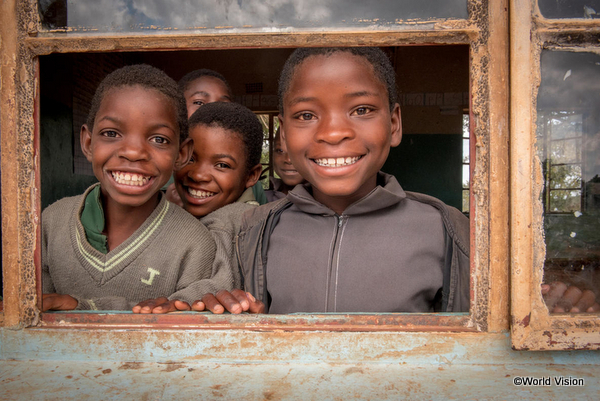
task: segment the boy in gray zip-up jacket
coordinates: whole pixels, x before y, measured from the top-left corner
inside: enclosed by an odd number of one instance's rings
[[[404,192],[395,178],[379,172],[388,157],[390,147],[397,146],[401,139],[401,121],[395,86],[394,70],[383,52],[375,48],[313,48],[295,50],[283,68],[279,84],[281,134],[293,164],[308,183],[291,191],[287,198],[246,213],[237,240],[237,252],[246,291],[221,292],[205,296],[195,309],[242,311],[280,313],[305,312],[398,312],[469,311],[469,220],[458,211],[429,196]]]

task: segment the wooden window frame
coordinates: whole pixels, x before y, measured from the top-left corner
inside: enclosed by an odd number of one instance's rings
[[[319,31],[292,31],[267,33],[231,29],[205,33],[165,32],[134,34],[89,34],[42,31],[35,0],[11,0],[3,2],[2,31],[4,39],[2,52],[2,187],[6,202],[2,202],[5,296],[3,319],[5,327],[78,328],[196,328],[229,330],[374,331],[494,332],[508,330],[508,139],[505,128],[508,124],[508,23],[507,0],[472,0],[468,2],[469,16],[467,20],[434,20],[419,22],[409,21],[392,28]],[[471,182],[471,305],[469,314],[368,314],[223,316],[206,314],[138,315],[128,314],[40,313],[41,296],[40,269],[41,263],[39,133],[39,56],[55,53],[202,50],[226,48],[278,48],[312,46],[357,46],[466,45],[470,46],[470,120],[474,167]]]
[[[511,190],[510,202],[511,206],[511,338],[513,349],[526,350],[600,349],[600,340],[598,333],[600,318],[599,314],[550,314],[542,298],[540,288],[544,272],[545,249],[543,235],[543,204],[540,196],[544,179],[535,153],[536,130],[536,98],[541,78],[540,63],[542,50],[547,49],[559,51],[578,51],[587,50],[598,52],[598,38],[600,34],[600,20],[567,19],[547,20],[541,15],[536,0],[510,0],[511,37],[510,41],[511,109],[510,136],[511,172],[510,176]]]

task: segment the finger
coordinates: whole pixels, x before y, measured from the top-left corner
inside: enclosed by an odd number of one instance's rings
[[[595,303],[595,293],[590,290],[584,290],[580,299],[570,311],[572,313],[576,313],[585,312],[589,308]]]
[[[220,304],[227,310],[231,313],[236,314],[243,312],[243,309],[236,297],[235,297],[228,291],[224,290],[220,290],[215,294]]]
[[[144,301],[139,304],[141,308],[139,313],[145,314],[149,314],[154,312],[152,311],[159,305],[165,304],[169,300],[165,297],[159,297],[161,298],[152,299]]]
[[[600,311],[600,304],[596,303],[587,309],[586,312],[590,313],[594,313]]]
[[[169,301],[155,305],[151,310],[151,314],[160,314],[172,312],[172,311],[176,311],[176,309],[174,305],[174,301]]]
[[[240,305],[243,311],[247,311],[249,309],[250,303],[248,298],[246,294],[243,290],[239,289],[235,289],[231,291],[231,293],[235,298]]]
[[[575,286],[569,286],[557,303],[556,307],[562,308],[564,312],[569,312],[573,306],[581,299],[583,292],[582,290]]]
[[[219,314],[223,313],[225,309],[213,294],[206,294],[202,299],[202,301],[207,309],[211,311],[212,313]]]
[[[191,309],[190,305],[187,302],[179,300],[174,300],[174,304],[175,308],[179,311],[190,311]]]
[[[541,289],[542,295],[546,295],[549,291],[550,289],[550,285],[546,284],[542,284],[541,287]]]
[[[265,307],[264,303],[255,299],[255,298],[251,293],[247,292],[246,295],[250,301],[250,305],[248,311],[250,313],[264,313]]]
[[[200,300],[196,300],[192,305],[192,310],[195,311],[205,311],[206,309],[205,303]]]
[[[553,310],[555,306],[558,301],[562,296],[567,289],[567,284],[560,282],[554,282],[550,284],[550,288],[548,292],[544,297],[544,299],[549,310]]]

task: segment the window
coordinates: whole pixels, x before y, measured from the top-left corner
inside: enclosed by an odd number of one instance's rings
[[[314,25],[287,28],[293,35],[275,34],[262,30],[261,25],[193,27],[178,29],[176,41],[169,20],[156,24],[129,18],[135,25],[113,25],[118,28],[108,33],[106,27],[68,19],[78,14],[66,13],[69,17],[63,21],[65,2],[55,2],[56,8],[50,13],[43,9],[42,31],[21,37],[28,51],[21,54],[19,101],[29,106],[9,110],[4,113],[18,113],[19,124],[10,126],[10,132],[25,144],[18,159],[3,160],[3,167],[12,162],[19,166],[19,177],[34,177],[34,197],[16,174],[8,175],[15,188],[15,203],[24,202],[31,207],[32,215],[20,215],[13,228],[23,230],[23,245],[7,252],[14,257],[18,256],[25,263],[9,265],[14,272],[23,272],[27,279],[7,302],[25,305],[9,314],[25,326],[37,323],[37,306],[30,295],[36,291],[35,270],[39,263],[39,247],[32,245],[39,241],[39,214],[47,192],[45,174],[50,174],[44,164],[30,163],[37,157],[55,156],[54,148],[44,149],[47,127],[55,124],[55,133],[73,125],[75,117],[68,109],[60,113],[65,120],[39,124],[47,119],[46,110],[76,101],[69,95],[62,105],[50,100],[70,91],[44,75],[63,66],[70,86],[74,83],[68,72],[82,60],[89,57],[95,67],[124,60],[149,60],[175,77],[181,62],[202,53],[204,66],[235,54],[249,62],[276,64],[287,57],[292,48],[302,46],[338,46],[369,45],[384,47],[392,58],[424,75],[420,77],[400,74],[405,128],[404,144],[433,143],[436,136],[442,138],[453,151],[451,177],[435,176],[437,183],[449,182],[448,202],[462,209],[463,189],[463,108],[469,108],[472,137],[470,160],[476,166],[469,178],[471,196],[470,213],[472,220],[472,306],[469,313],[453,315],[383,315],[375,319],[370,315],[326,316],[313,318],[314,324],[305,325],[305,318],[297,316],[269,316],[257,323],[252,316],[223,317],[209,315],[133,316],[120,314],[107,316],[84,314],[42,314],[42,320],[47,326],[62,321],[68,324],[129,325],[133,323],[161,324],[186,321],[192,326],[230,328],[294,328],[314,330],[433,330],[485,331],[506,320],[506,306],[491,302],[503,292],[502,287],[489,288],[479,283],[504,274],[506,267],[500,266],[491,271],[490,254],[507,252],[504,244],[493,239],[505,224],[486,216],[502,214],[502,207],[507,204],[501,182],[489,180],[490,169],[497,168],[505,178],[507,149],[496,123],[506,118],[506,91],[498,90],[507,80],[496,67],[506,62],[504,48],[492,53],[491,46],[503,43],[502,29],[490,33],[490,24],[502,24],[489,16],[502,11],[493,7],[482,12],[462,1],[456,3],[440,2],[432,8],[395,2],[385,2],[384,14],[393,12],[399,17],[389,20],[369,14],[368,18],[331,23],[331,31],[315,33]],[[244,87],[233,91],[242,96],[255,96],[256,86],[245,86],[263,81],[263,91],[268,94],[266,81],[259,76],[239,82]],[[230,70],[219,69],[226,76],[244,76],[245,71],[230,60],[219,65]],[[445,163],[444,152],[427,155],[424,151],[421,156]],[[437,75],[442,87],[434,87],[426,76]],[[143,34],[132,36],[122,31],[139,29]],[[46,19],[47,15],[58,15],[58,20]],[[36,113],[41,113],[39,119],[32,117],[34,108]],[[422,163],[423,169],[431,168],[431,163]],[[13,153],[16,148],[16,140],[11,143]],[[422,10],[436,10],[433,15]],[[16,88],[10,96],[18,97]],[[449,169],[436,169],[447,174]],[[40,81],[33,79],[39,72]],[[305,5],[310,2],[290,2]],[[62,191],[66,185],[56,185]]]
[[[596,40],[586,35],[571,35],[575,30],[590,31],[598,28],[595,8],[588,2],[563,3],[539,0],[540,16],[534,8],[530,14],[520,13],[512,28],[511,83],[511,141],[512,179],[511,202],[512,260],[512,343],[516,349],[555,349],[598,348],[598,342],[590,336],[600,324],[598,312],[587,311],[588,299],[592,304],[600,288],[597,279],[600,250],[598,208],[596,192],[599,154],[597,134],[600,126],[597,118],[600,102],[597,88],[600,60],[597,54]],[[590,296],[582,304],[557,297],[567,288],[574,293]],[[542,296],[541,283],[552,284],[551,291]],[[537,121],[537,132],[531,130],[531,121]],[[531,92],[536,94],[536,102],[531,106]]]

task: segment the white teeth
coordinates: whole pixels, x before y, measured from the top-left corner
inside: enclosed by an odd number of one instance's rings
[[[361,157],[339,157],[337,158],[327,158],[315,159],[315,161],[318,165],[326,167],[338,167],[347,166],[356,163]]]
[[[133,173],[125,173],[112,171],[111,174],[114,179],[118,184],[136,186],[143,186],[149,181],[151,177]]]
[[[192,197],[202,199],[207,198],[211,196],[215,195],[215,193],[211,192],[204,191],[192,189],[193,188],[188,188],[188,192]]]

